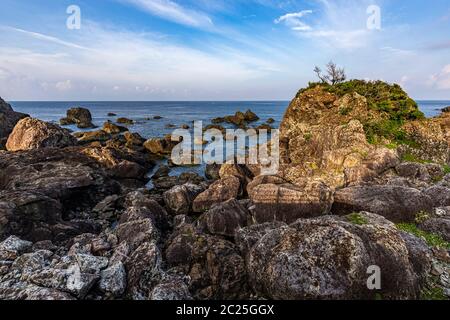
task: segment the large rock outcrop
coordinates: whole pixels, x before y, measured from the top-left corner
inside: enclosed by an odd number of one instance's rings
[[[284,164],[281,175],[290,182],[294,183],[309,176],[319,177],[332,187],[342,187],[351,183],[369,180],[398,164],[399,160],[397,154],[384,147],[397,132],[383,132],[384,126],[391,126],[400,125],[393,120],[394,114],[402,119],[407,119],[421,116],[417,107],[400,88],[395,85],[391,87],[384,83],[349,82],[335,87],[319,85],[300,91],[296,98],[292,101],[285,115],[280,127],[281,151]],[[390,100],[393,94],[403,95],[405,105],[398,106],[395,100]],[[387,90],[385,96],[374,96],[373,92],[381,88]],[[384,139],[385,143],[380,143]]]
[[[7,151],[19,151],[51,147],[61,148],[76,145],[77,143],[76,139],[72,136],[68,130],[59,127],[59,126],[36,119],[30,118],[28,117],[21,120],[17,123],[9,137],[6,145]]]
[[[400,231],[390,222],[379,216],[367,213],[359,213],[362,223],[355,223],[349,218],[341,218],[328,216],[314,219],[301,219],[290,225],[286,225],[261,228],[257,226],[242,230],[237,239],[242,242],[248,239],[255,244],[247,251],[247,267],[251,285],[258,295],[271,299],[375,299],[377,295],[387,299],[413,299],[418,297],[422,285],[419,265],[415,265],[418,253],[403,239]],[[371,266],[378,266],[382,285],[380,290],[369,290],[367,285]],[[242,248],[248,247],[248,242],[243,242]],[[428,267],[431,262],[423,261]]]

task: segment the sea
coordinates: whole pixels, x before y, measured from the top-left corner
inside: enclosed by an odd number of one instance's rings
[[[93,117],[94,124],[100,127],[108,120],[114,121],[121,116],[134,120],[135,124],[129,128],[131,132],[136,132],[145,138],[162,137],[173,132],[174,127],[179,128],[185,124],[192,126],[192,121],[203,121],[204,126],[210,124],[213,118],[231,115],[238,111],[245,111],[250,109],[259,116],[260,120],[252,125],[257,126],[264,123],[270,118],[274,119],[273,127],[278,127],[290,102],[288,101],[239,101],[179,102],[99,102],[79,101],[73,102],[15,101],[10,103],[15,111],[26,113],[35,118],[50,122],[58,123],[61,118],[65,117],[67,110],[73,107],[84,107],[90,110]],[[450,101],[417,101],[422,112],[428,117],[438,116],[443,108],[450,106]],[[171,175],[176,175],[186,170],[174,168]],[[204,172],[202,167],[190,169],[199,173]],[[73,126],[66,127],[74,131],[83,131]],[[118,116],[108,117],[108,113],[113,113]],[[156,116],[163,117],[158,120],[152,119]]]
[[[65,117],[67,110],[73,107],[85,107],[91,111],[94,124],[101,127],[106,120],[114,121],[120,117],[125,117],[135,121],[135,125],[130,127],[131,131],[139,133],[145,138],[162,137],[173,132],[173,126],[178,127],[185,124],[192,125],[192,121],[203,121],[205,126],[211,123],[211,119],[233,114],[237,111],[244,111],[251,109],[260,117],[260,121],[254,124],[256,126],[265,122],[272,117],[276,122],[271,126],[278,127],[289,104],[289,101],[242,101],[212,102],[97,102],[80,101],[72,102],[47,102],[43,101],[35,102],[14,101],[10,103],[16,111],[28,114],[35,118],[50,122],[58,123],[61,118]],[[439,115],[442,109],[450,105],[450,101],[417,101],[422,112],[428,117],[433,117]],[[75,131],[81,131],[72,125],[67,128]],[[115,113],[116,117],[108,117],[108,113]],[[161,120],[153,120],[154,116],[161,116]]]

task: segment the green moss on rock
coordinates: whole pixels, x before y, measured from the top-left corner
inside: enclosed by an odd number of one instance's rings
[[[424,119],[425,117],[414,100],[410,98],[406,92],[398,84],[390,84],[380,81],[352,80],[345,82],[333,85],[325,83],[310,83],[308,87],[300,90],[297,97],[308,90],[320,86],[328,92],[341,97],[347,94],[357,93],[366,98],[369,108],[374,111],[379,112],[381,118],[363,124],[369,144],[375,144],[381,143],[386,139],[398,145],[408,145],[414,147],[418,147],[414,141],[408,139],[407,134],[402,128],[405,122],[413,120]],[[341,114],[347,114],[350,110],[340,109]]]

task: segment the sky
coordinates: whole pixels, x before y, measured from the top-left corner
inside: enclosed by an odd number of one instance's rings
[[[300,88],[317,79],[313,71],[315,66],[323,66],[331,60],[345,68],[349,79],[381,80],[400,84],[414,99],[439,100],[450,100],[450,0],[440,0],[187,0],[0,0],[0,96],[9,101],[29,100],[58,101],[125,101],[268,100],[290,100]]]

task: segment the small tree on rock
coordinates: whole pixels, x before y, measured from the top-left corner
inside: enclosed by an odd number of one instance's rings
[[[322,71],[317,65],[314,70],[321,82],[326,83],[333,85],[344,82],[347,79],[344,68],[340,68],[332,61],[331,61],[327,64],[326,69],[327,74],[325,75],[322,74]]]

